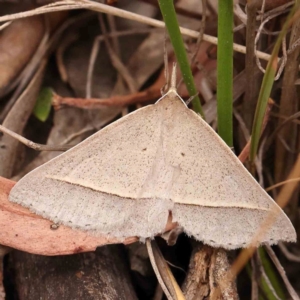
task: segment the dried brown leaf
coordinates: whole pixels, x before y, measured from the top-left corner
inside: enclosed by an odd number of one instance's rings
[[[44,31],[44,24],[43,17],[39,16],[35,16],[33,17],[17,20],[11,23],[2,33],[0,37],[0,63],[1,67],[0,80],[0,91],[5,89],[17,76],[27,63],[35,52],[42,38]]]

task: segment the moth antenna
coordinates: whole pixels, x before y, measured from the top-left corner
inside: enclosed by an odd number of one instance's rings
[[[176,77],[177,65],[174,61],[173,66],[171,78],[171,81],[170,90],[175,90],[176,92]]]

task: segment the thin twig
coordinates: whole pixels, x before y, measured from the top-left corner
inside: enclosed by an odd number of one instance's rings
[[[97,57],[100,49],[100,45],[104,40],[104,39],[103,35],[98,35],[94,40],[90,57],[87,75],[86,92],[86,98],[91,98],[92,96],[92,87],[94,68]],[[161,29],[146,28],[144,29],[133,29],[115,32],[111,33],[107,33],[107,37],[118,37],[131,35],[138,34],[146,34],[150,32],[154,32]]]
[[[57,49],[56,54],[56,61],[59,73],[60,73],[60,76],[63,82],[67,82],[68,80],[68,74],[65,66],[63,57],[65,52],[67,48],[79,38],[78,34],[70,34],[69,36],[68,34],[64,40],[63,38]]]
[[[300,177],[296,178],[294,178],[287,180],[285,180],[276,184],[273,185],[265,189],[267,192],[271,190],[286,184],[291,182],[300,181]]]
[[[199,35],[196,42],[196,48],[192,56],[191,61],[191,65],[192,67],[194,63],[199,51],[201,42],[203,39],[204,32],[206,24],[206,16],[207,4],[207,0],[201,0],[202,2],[202,18],[200,28]]]
[[[300,117],[300,113],[299,111],[288,117],[274,130],[268,138],[267,145],[266,149],[268,149],[272,143],[272,142],[277,135],[279,136],[279,131],[282,130],[283,127],[288,124],[292,121]]]
[[[1,31],[7,27],[13,22],[11,21],[9,21],[5,23],[0,26],[0,31]]]
[[[277,257],[272,249],[269,245],[266,245],[265,248],[278,271],[281,277],[284,282],[287,289],[290,295],[293,300],[298,300],[300,299],[296,292],[290,283],[286,275],[285,271]]]
[[[0,22],[8,21],[16,19],[23,18],[35,15],[48,13],[50,12],[67,10],[84,9],[88,9],[109,14],[123,18],[125,18],[152,26],[162,28],[166,27],[165,26],[164,22],[158,20],[143,16],[107,5],[86,0],[82,0],[81,2],[75,1],[60,1],[53,4],[44,6],[31,10],[24,12],[8,15],[0,17]],[[194,38],[198,38],[199,32],[192,30],[186,28],[180,27],[181,33],[190,37]],[[216,45],[218,44],[218,39],[219,38],[204,34],[203,36],[203,40]],[[246,54],[246,47],[235,43],[233,45],[233,49],[238,52]],[[270,59],[270,55],[261,51],[257,51],[256,54],[259,58],[267,61]]]
[[[73,147],[73,145],[56,146],[46,145],[35,143],[27,139],[16,133],[1,125],[0,126],[0,131],[7,134],[27,146],[35,150],[40,151],[65,151]]]
[[[278,246],[282,252],[288,260],[296,262],[300,262],[300,256],[298,255],[296,255],[290,252],[284,244],[285,243],[279,242]]]
[[[269,289],[272,293],[274,297],[278,300],[281,300],[274,288],[271,282],[270,281],[269,277],[268,277],[262,264],[261,258],[258,251],[257,252],[257,264],[259,268],[260,273],[263,278]]]
[[[108,41],[107,32],[102,15],[99,15],[100,24],[105,44],[106,47],[112,63],[118,72],[122,77],[126,83],[131,93],[133,93],[137,91],[136,85],[134,80],[126,67],[120,59],[117,54],[112,47],[109,40]]]
[[[154,271],[159,283],[167,298],[167,299],[172,300],[173,300],[173,298],[170,293],[161,276],[157,266],[153,251],[150,239],[146,239],[146,245],[148,252],[149,258]]]
[[[251,300],[257,300],[259,299],[258,284],[258,280],[257,282],[258,277],[257,266],[255,257],[255,253],[254,255],[251,259],[252,274],[251,275]]]
[[[262,66],[259,60],[259,58],[257,54],[257,44],[260,36],[264,27],[264,25],[272,19],[282,14],[282,12],[278,12],[278,13],[268,16],[264,21],[262,21],[259,27],[255,38],[254,49],[256,56],[256,62],[259,69],[264,73],[265,73],[265,69]],[[279,69],[276,76],[274,80],[276,80],[278,79],[282,71],[280,68]],[[278,75],[279,73],[279,76]]]

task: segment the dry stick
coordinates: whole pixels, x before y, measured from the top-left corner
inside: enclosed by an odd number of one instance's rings
[[[92,96],[92,90],[93,76],[95,63],[97,58],[100,47],[100,45],[103,40],[103,35],[100,36],[95,38],[93,43],[92,50],[90,56],[87,74],[86,89],[86,98],[91,98]]]
[[[293,150],[292,150],[290,146],[287,143],[282,136],[278,136],[278,139],[279,141],[285,149],[286,151],[292,154],[297,154],[298,152],[299,151]]]
[[[127,90],[123,82],[127,83],[127,87],[133,92],[136,92],[135,85],[134,81],[119,57],[115,52],[115,47],[114,49],[111,45],[111,41],[107,39],[107,34],[108,32],[106,26],[104,22],[104,16],[102,13],[98,13],[98,18],[103,36],[105,45],[110,58],[110,60],[113,66],[114,67],[118,74],[117,83],[122,94],[127,92]],[[127,114],[128,114],[128,109],[129,108],[125,107],[122,110],[122,117]]]
[[[105,98],[101,99],[97,98],[92,98],[88,99],[82,98],[62,97],[56,94],[53,94],[52,103],[55,109],[58,109],[65,105],[70,106],[76,107],[84,109],[97,109],[102,108],[108,106],[112,106],[121,107],[126,105],[139,103],[152,100],[157,99],[161,96],[160,87],[163,86],[163,79],[161,75],[152,86],[147,89],[140,92],[124,95],[120,95],[112,96],[109,98]],[[187,94],[182,96],[187,97]]]
[[[262,1],[261,10],[261,16],[260,17],[261,21],[263,21],[265,10],[265,3],[266,5],[265,1],[266,2],[265,0]]]
[[[65,151],[73,147],[74,147],[74,145],[56,146],[46,145],[35,143],[14,132],[5,127],[1,125],[0,126],[0,131],[7,134],[13,138],[17,140],[27,146],[35,150],[40,151]]]
[[[118,37],[114,37],[109,40],[107,36],[108,32],[104,23],[104,16],[101,12],[98,18],[100,20],[100,24],[102,31],[104,34],[104,41],[111,61],[118,74],[117,79],[117,83],[119,87],[122,92],[127,93],[129,88],[129,92],[137,92],[138,90],[136,83],[129,71],[123,63],[121,58],[121,54]],[[116,28],[114,20],[116,18],[112,15],[108,14],[107,16],[109,31],[114,32]],[[121,114],[122,112],[122,117],[130,113],[127,106],[122,109]]]
[[[53,95],[52,103],[55,109],[59,109],[63,106],[70,106],[79,108],[84,109],[98,109],[109,106],[113,106],[120,107],[128,105],[133,104],[139,103],[155,99],[157,99],[161,96],[160,89],[147,89],[147,90],[139,92],[133,94],[123,95],[118,95],[107,98],[100,99],[98,98],[91,98],[89,99],[83,98],[61,97],[60,95],[54,94]]]
[[[84,0],[80,2],[70,1],[62,1],[51,4],[53,5],[48,5],[24,12],[8,15],[0,17],[0,22],[8,21],[20,18],[22,18],[39,14],[44,14],[50,12],[66,10],[83,9],[83,8],[105,13],[139,22],[155,27],[164,28],[165,26],[164,22],[120,9],[100,3],[91,2],[91,1]],[[186,28],[180,27],[181,33],[185,35],[189,36],[193,38],[198,38],[199,32],[192,30]],[[204,34],[203,36],[203,40],[213,44],[217,45],[218,39],[215,37]],[[246,47],[235,43],[233,45],[233,49],[238,52],[246,54]],[[261,59],[268,61],[270,59],[270,55],[261,51],[257,51],[257,56]]]
[[[81,136],[82,135],[89,133],[95,130],[94,129],[93,127],[86,127],[81,130],[72,134],[65,139],[61,144],[63,145],[67,145],[68,144],[75,139]]]
[[[146,239],[146,244],[150,261],[153,269],[155,273],[159,283],[161,287],[167,298],[167,299],[172,300],[173,300],[173,298],[170,293],[164,281],[161,276],[156,263],[156,259],[155,259],[150,239]]]
[[[281,11],[281,12],[286,10],[288,8],[294,5],[295,4],[295,0],[291,1],[275,8],[271,10],[264,13],[264,16],[267,17],[270,15],[274,14]]]
[[[112,47],[115,51],[119,58],[120,56],[121,58],[121,53],[119,40],[117,36],[113,34],[116,33],[118,31],[116,27],[115,18],[115,17],[109,14],[108,13],[107,18],[108,23],[110,30],[111,35],[112,33],[112,39],[111,37],[112,43]],[[107,33],[106,36],[107,38]]]
[[[258,177],[258,181],[261,186],[264,187],[263,169],[263,165],[262,160],[263,159],[264,147],[266,139],[264,136],[261,140],[259,150],[258,148],[257,156],[255,160],[255,165]]]
[[[298,262],[299,264],[300,260],[300,255],[296,255],[290,252],[284,244],[285,243],[279,242],[278,246],[287,259],[291,261]]]
[[[196,44],[196,48],[193,54],[192,55],[190,64],[192,68],[197,57],[200,47],[201,43],[203,39],[206,22],[206,14],[207,4],[207,0],[202,0],[202,9],[203,7],[202,15],[201,26],[200,31],[197,38]],[[179,88],[183,81],[183,78],[182,78],[178,81],[177,88]],[[191,97],[190,98],[186,104],[189,105],[189,104],[193,99],[196,95],[195,95]],[[204,71],[204,69],[202,65],[201,66],[201,68],[198,68],[200,71]],[[201,64],[200,63],[197,63],[197,67]]]
[[[266,273],[262,264],[262,262],[258,251],[256,251],[257,257],[257,262],[260,272],[268,287],[273,294],[273,295],[277,300],[281,300],[277,293],[276,292],[269,278]]]
[[[240,126],[242,133],[243,134],[246,141],[249,141],[250,137],[250,134],[248,129],[242,117],[239,113],[237,109],[234,108],[233,112],[234,116],[238,122]]]
[[[267,190],[267,192],[283,185],[288,184],[286,183],[296,182],[300,181],[300,177],[296,177],[298,178],[294,178],[287,180],[285,180],[276,184],[273,185],[265,189],[266,192]]]
[[[284,282],[289,293],[293,300],[298,300],[300,299],[296,292],[290,283],[287,277],[284,269],[280,263],[280,262],[272,249],[269,245],[266,245],[265,248],[267,251],[269,256],[272,260],[278,271],[281,277]]]
[[[255,39],[254,44],[254,49],[256,57],[256,63],[259,69],[264,73],[265,73],[265,69],[262,66],[259,60],[259,56],[256,54],[258,53],[257,48],[257,44],[263,29],[265,24],[271,20],[272,19],[282,14],[283,13],[279,12],[278,13],[271,16],[269,16],[263,21],[262,22],[258,29]],[[281,75],[280,70],[281,69],[279,69],[275,78],[279,79],[278,75],[279,73],[279,77]]]
[[[257,273],[257,267],[255,259],[255,253],[254,255],[251,259],[252,273],[251,279],[252,283],[251,290],[251,300],[258,300],[259,298],[258,284],[257,279],[258,278]]]
[[[268,149],[271,144],[273,140],[282,128],[289,123],[295,119],[298,119],[296,118],[300,117],[300,112],[296,112],[296,113],[285,119],[285,121],[280,124],[272,133],[269,137],[267,143]]]
[[[56,62],[60,76],[61,80],[66,83],[68,80],[68,74],[65,66],[63,57],[66,50],[69,46],[77,40],[79,39],[79,35],[76,33],[74,34],[67,35],[65,39],[62,39],[62,40],[56,52]]]
[[[5,23],[0,26],[0,31],[1,31],[7,27],[13,22],[11,21],[9,21]]]
[[[126,83],[131,93],[137,92],[137,88],[134,80],[126,67],[122,62],[112,47],[107,37],[107,32],[102,15],[100,15],[100,19],[101,31],[102,29],[105,44],[112,63],[115,68],[122,77]]]
[[[261,143],[261,147],[260,148],[256,159],[255,160],[255,164],[258,175],[260,185],[263,186],[262,164],[263,163],[261,163],[263,151],[263,147],[262,147],[264,143]],[[245,123],[243,119],[237,111],[235,108],[233,111],[235,117],[238,121],[246,141],[249,141],[250,139],[250,134]],[[270,105],[268,108],[268,112],[270,112],[271,108]],[[263,142],[265,141],[264,139]]]
[[[204,32],[206,24],[206,16],[207,4],[207,0],[201,0],[202,2],[202,16],[199,34],[196,43],[196,49],[193,55],[192,56],[190,65],[193,66],[194,63],[199,51],[201,42],[203,39]]]
[[[152,240],[148,239],[146,239],[146,244],[150,259],[151,263],[154,268],[157,268],[158,273],[159,271],[160,278],[170,294],[172,300],[185,300],[185,298],[172,273],[159,248],[155,240],[156,239]],[[151,259],[152,256],[152,261]],[[163,286],[162,287],[164,290]]]
[[[239,18],[239,20],[243,23],[234,28],[234,32],[239,30],[245,27],[247,23],[247,16],[244,12],[240,7],[239,4],[235,4],[237,5],[234,5],[234,11],[235,15]],[[294,5],[295,1],[291,1],[266,12],[263,15],[264,18],[271,16],[280,12],[283,14],[287,12],[289,7]],[[268,30],[265,29],[261,32],[271,34],[278,34],[280,31],[270,33]],[[257,16],[256,17],[256,21],[258,21],[262,19],[262,17],[263,16],[259,15]]]

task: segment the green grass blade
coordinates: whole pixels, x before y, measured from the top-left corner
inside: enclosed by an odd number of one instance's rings
[[[231,147],[233,144],[232,112],[233,86],[233,0],[223,0],[218,2],[218,38],[217,61],[217,101],[218,123],[218,133],[223,140]]]
[[[200,114],[203,118],[204,116],[202,109],[201,104],[195,84],[189,63],[181,34],[178,23],[175,9],[173,4],[173,0],[158,0],[161,12],[169,34],[171,42],[173,46],[176,57],[185,83],[190,96],[190,97],[194,97],[192,102],[194,111]]]
[[[256,108],[252,130],[251,146],[250,151],[250,161],[253,163],[257,152],[265,113],[268,101],[271,91],[276,73],[277,68],[278,56],[279,48],[280,50],[282,40],[286,33],[289,27],[293,16],[300,4],[295,4],[288,17],[278,37],[271,55],[271,57],[268,63],[261,87]]]
[[[46,121],[50,113],[51,109],[52,96],[53,94],[52,89],[48,88],[43,88],[40,92],[37,99],[35,106],[33,110],[33,114],[34,114],[36,118],[43,122]]]

